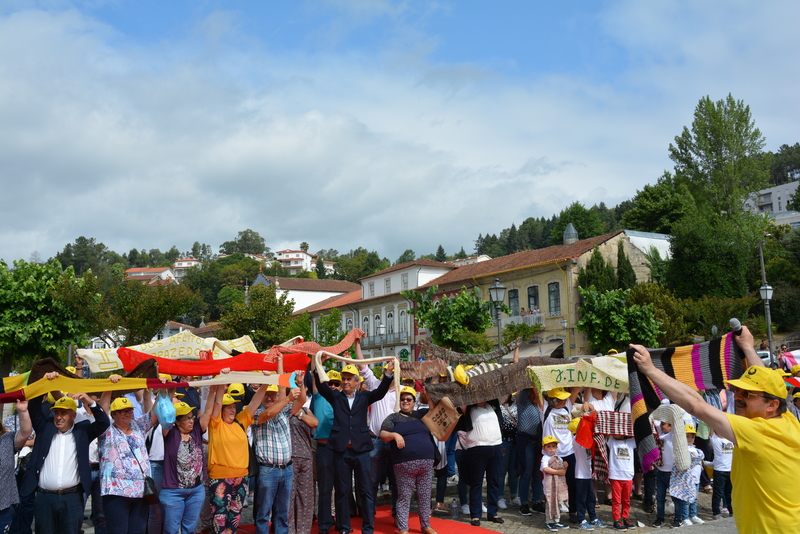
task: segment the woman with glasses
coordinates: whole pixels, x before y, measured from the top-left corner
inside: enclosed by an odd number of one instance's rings
[[[164,468],[160,500],[164,510],[163,532],[167,534],[194,533],[205,498],[204,482],[207,477],[203,452],[202,435],[207,429],[214,403],[208,402],[205,410],[199,419],[195,419],[192,406],[184,402],[175,403],[176,418],[175,423],[162,425],[164,438]]]
[[[409,528],[408,521],[411,497],[415,489],[417,493],[421,530],[425,534],[437,534],[430,524],[430,506],[433,470],[436,446],[428,428],[421,420],[428,410],[414,410],[416,391],[410,387],[402,387],[400,394],[400,411],[389,415],[381,425],[380,440],[391,444],[392,449],[391,453],[398,494],[396,509],[396,522],[401,534],[408,534]]]

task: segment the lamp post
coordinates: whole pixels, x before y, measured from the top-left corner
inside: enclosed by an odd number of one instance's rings
[[[496,312],[497,331],[498,339],[498,348],[501,344],[501,334],[500,309],[505,300],[506,291],[506,287],[500,283],[499,278],[496,278],[494,284],[489,289],[490,301],[494,304]]]
[[[383,351],[384,335],[386,331],[386,326],[381,323],[379,323],[376,327],[376,331],[379,336],[380,340],[380,356],[383,357]]]
[[[772,342],[770,304],[774,291],[772,287],[767,283],[764,264],[763,253],[763,240],[759,240],[759,255],[762,278],[762,285],[759,289],[760,295],[764,303],[769,349],[770,367],[774,368],[775,364]]]

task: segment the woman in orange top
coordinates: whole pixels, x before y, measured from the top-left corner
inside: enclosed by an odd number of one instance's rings
[[[214,404],[208,428],[208,466],[210,502],[212,515],[212,532],[226,534],[235,532],[239,525],[241,510],[248,490],[247,486],[249,454],[249,447],[246,430],[254,421],[253,414],[261,403],[267,388],[262,386],[255,394],[250,403],[237,415],[234,398],[227,394],[225,385],[212,386],[208,401]]]

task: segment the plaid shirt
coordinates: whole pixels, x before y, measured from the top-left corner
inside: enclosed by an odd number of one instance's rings
[[[291,434],[289,420],[293,403],[290,402],[274,417],[259,425],[252,425],[253,439],[257,459],[260,464],[287,464],[292,458]],[[256,412],[254,416],[256,420],[264,409],[262,405]]]

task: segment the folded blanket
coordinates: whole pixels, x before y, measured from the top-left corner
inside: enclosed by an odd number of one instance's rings
[[[673,348],[650,349],[652,360],[656,367],[697,391],[709,389],[725,389],[724,380],[739,378],[744,371],[743,353],[734,340],[734,333],[730,333],[703,343]],[[652,434],[649,416],[659,405],[664,396],[657,387],[644,374],[640,373],[634,360],[634,349],[628,349],[627,354],[632,419],[635,439],[643,470],[647,472],[658,454],[656,442]]]

